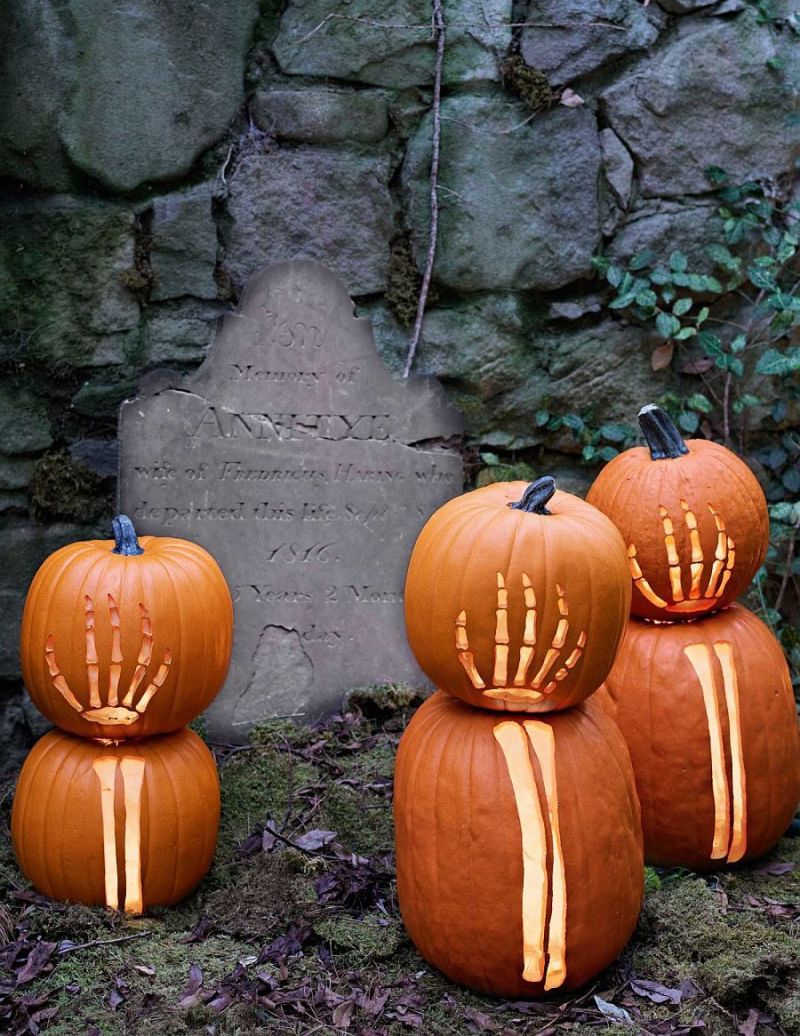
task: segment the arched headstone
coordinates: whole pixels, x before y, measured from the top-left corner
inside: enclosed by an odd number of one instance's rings
[[[459,417],[433,379],[394,379],[375,350],[370,321],[355,318],[353,302],[336,276],[317,263],[298,261],[271,265],[248,284],[237,311],[225,317],[209,355],[197,372],[185,378],[149,375],[136,398],[123,403],[120,416],[120,510],[131,515],[140,534],[172,535],[198,542],[216,556],[230,585],[235,604],[234,654],[227,682],[208,714],[210,732],[219,737],[242,739],[255,721],[278,714],[313,718],[338,706],[346,689],[376,682],[422,679],[405,641],[402,600],[406,564],[417,533],[433,511],[463,488]]]

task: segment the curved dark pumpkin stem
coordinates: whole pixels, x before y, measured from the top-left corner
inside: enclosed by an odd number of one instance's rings
[[[554,478],[550,476],[543,476],[529,485],[518,502],[507,504],[511,508],[542,515],[551,514],[546,505],[556,491],[556,484]]]
[[[130,518],[126,515],[119,515],[112,520],[112,526],[115,544],[112,552],[119,555],[130,556],[140,555],[144,553],[144,549],[140,546],[134,526]]]
[[[672,420],[663,410],[653,404],[648,404],[641,409],[638,416],[640,426],[650,452],[651,460],[668,459],[675,459],[689,452],[681,434]]]

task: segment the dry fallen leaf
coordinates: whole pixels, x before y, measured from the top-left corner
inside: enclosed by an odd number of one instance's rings
[[[582,97],[569,88],[566,88],[562,93],[560,97],[560,104],[569,108],[579,107],[583,105],[584,101]]]
[[[670,342],[666,342],[654,348],[651,357],[651,366],[652,370],[657,371],[665,369],[671,364],[674,352],[674,343]]]

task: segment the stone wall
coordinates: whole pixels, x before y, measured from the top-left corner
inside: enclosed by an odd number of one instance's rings
[[[250,274],[272,259],[318,258],[337,270],[374,324],[379,347],[392,370],[400,371],[427,241],[433,63],[429,3],[415,0],[327,3],[323,0],[104,3],[99,0],[6,0],[0,88],[0,171],[3,187],[0,245],[0,429],[0,534],[2,538],[0,668],[5,708],[0,737],[23,742],[34,719],[19,692],[16,636],[25,589],[42,557],[66,541],[107,530],[116,470],[115,411],[143,373],[163,365],[187,371],[201,361],[223,313]],[[641,403],[687,387],[674,369],[651,371],[649,333],[613,317],[590,262],[599,251],[624,258],[647,246],[663,254],[680,247],[699,262],[718,218],[704,169],[717,164],[736,178],[767,177],[786,183],[800,139],[795,103],[798,41],[783,14],[737,0],[543,0],[448,0],[440,190],[440,236],[434,290],[415,369],[438,375],[466,417],[471,459],[483,448],[560,474],[567,488],[587,483],[571,436],[536,427],[532,415],[543,408],[630,422]],[[557,103],[566,87],[584,102],[574,108]]]

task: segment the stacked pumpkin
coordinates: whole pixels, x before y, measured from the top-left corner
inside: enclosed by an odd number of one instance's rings
[[[222,686],[230,659],[232,636],[232,602],[225,579],[213,558],[196,544],[168,537],[142,537],[141,544],[129,519],[124,515],[113,520],[115,540],[69,544],[50,556],[36,573],[26,601],[20,638],[24,682],[36,706],[59,728],[47,734],[34,746],[20,774],[12,814],[12,838],[20,868],[39,891],[50,897],[139,913],[149,906],[176,903],[200,881],[213,859],[219,820],[220,796],[215,762],[203,741],[185,725],[204,710]]]
[[[766,503],[760,486],[748,467],[725,447],[707,440],[684,440],[665,412],[649,405],[638,415],[647,446],[627,450],[604,467],[586,498],[612,520],[624,538],[633,588],[631,612],[623,645],[599,699],[621,727],[631,753],[641,805],[646,861],[661,866],[681,865],[701,870],[756,857],[768,851],[786,830],[800,797],[800,740],[790,676],[781,647],[765,624],[734,599],[746,590],[765,557],[769,533]]]
[[[556,489],[552,478],[542,478],[527,488],[523,482],[491,485],[447,502],[427,523],[414,546],[407,576],[405,602],[408,639],[421,666],[440,689],[417,711],[401,741],[396,764],[395,813],[399,905],[407,929],[423,956],[454,980],[482,991],[516,997],[581,986],[615,958],[633,932],[641,904],[643,865],[639,812],[629,755],[618,727],[590,696],[608,675],[625,626],[631,594],[624,543],[611,522],[591,505]]]

